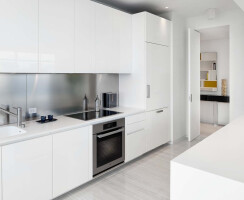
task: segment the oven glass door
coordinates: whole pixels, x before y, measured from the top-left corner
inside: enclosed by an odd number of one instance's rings
[[[94,149],[96,154],[96,160],[94,160],[96,163],[95,171],[94,175],[101,172],[124,161],[124,129],[119,129],[113,131],[102,133],[97,135],[93,135],[97,138],[95,138],[96,142],[96,149]]]

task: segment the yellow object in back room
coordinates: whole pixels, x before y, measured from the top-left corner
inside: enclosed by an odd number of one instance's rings
[[[217,81],[205,81],[204,83],[204,87],[217,87]]]
[[[207,72],[206,80],[210,79],[209,78],[209,72]]]

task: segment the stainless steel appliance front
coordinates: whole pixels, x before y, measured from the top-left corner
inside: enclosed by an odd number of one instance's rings
[[[93,176],[95,176],[100,173],[117,165],[124,162],[125,158],[125,119],[120,119],[96,125],[93,126]]]

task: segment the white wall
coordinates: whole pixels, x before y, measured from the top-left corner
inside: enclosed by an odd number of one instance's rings
[[[244,55],[244,13],[240,8],[235,10],[222,13],[217,13],[216,19],[212,20],[208,20],[206,15],[190,18],[188,18],[187,22],[187,26],[194,29],[201,29],[213,27],[220,26],[230,25],[230,74],[229,78],[230,78],[229,84],[230,102],[230,119],[231,121],[236,118],[244,114]]]
[[[234,0],[239,7],[244,11],[244,1],[242,0]]]
[[[217,92],[201,91],[201,94],[208,94],[221,95],[221,80],[223,79],[227,79],[227,93],[229,96],[229,39],[222,39],[218,40],[207,40],[201,41],[201,52],[217,52],[217,76],[218,90]]]
[[[186,93],[187,89],[186,78],[186,68],[187,70],[186,61],[187,56],[186,51],[186,44],[187,46],[186,40],[187,36],[186,25],[186,19],[182,16],[178,15],[172,11],[167,13],[161,15],[161,16],[172,21],[172,60],[172,84],[173,94],[172,98],[173,120],[172,126],[173,130],[173,141],[181,138],[186,136],[186,110],[187,112],[186,105]]]

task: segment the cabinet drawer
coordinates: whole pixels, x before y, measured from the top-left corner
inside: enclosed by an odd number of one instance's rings
[[[125,121],[126,125],[132,124],[138,122],[144,121],[146,117],[145,118],[145,113],[142,113],[134,115],[127,117],[126,117]]]
[[[140,156],[146,152],[146,134],[144,129],[126,135],[126,147],[125,162],[131,161],[132,160]]]
[[[141,121],[141,122],[134,123],[126,126],[126,131],[125,129],[126,135],[130,135],[134,133],[145,129],[145,121]]]

